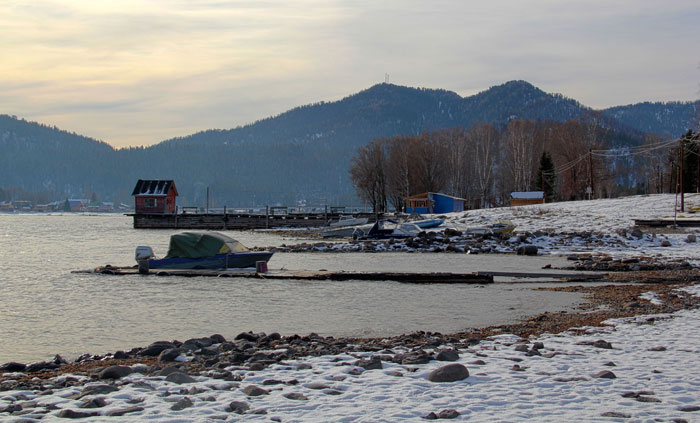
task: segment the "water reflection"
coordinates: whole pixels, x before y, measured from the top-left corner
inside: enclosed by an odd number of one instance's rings
[[[100,353],[141,346],[160,339],[183,339],[219,333],[230,338],[242,331],[256,331],[343,336],[388,336],[420,330],[452,332],[468,328],[509,322],[546,310],[566,309],[579,301],[579,295],[566,293],[546,293],[530,290],[535,284],[458,285],[450,284],[416,285],[391,282],[346,281],[342,282],[259,280],[236,278],[196,278],[89,275],[69,272],[105,264],[132,265],[136,245],[151,245],[158,254],[165,254],[171,230],[133,230],[130,218],[124,216],[38,215],[0,215],[0,322],[0,363],[12,360],[33,361],[48,358],[57,353],[71,357],[87,352]],[[271,268],[370,271],[466,272],[491,270],[510,271],[539,271],[545,264],[562,265],[562,260],[551,257],[527,258],[512,256],[417,253],[398,253],[292,254],[275,254],[270,263]],[[227,232],[249,246],[273,246],[297,241],[268,233],[252,232]]]

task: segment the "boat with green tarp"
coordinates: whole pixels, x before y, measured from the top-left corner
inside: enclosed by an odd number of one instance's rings
[[[239,241],[217,232],[184,232],[171,236],[167,255],[163,258],[157,258],[153,252],[152,248],[147,246],[139,246],[136,250],[136,260],[140,266],[147,264],[149,269],[216,269],[256,267],[257,262],[268,262],[273,255],[272,251],[251,251]]]

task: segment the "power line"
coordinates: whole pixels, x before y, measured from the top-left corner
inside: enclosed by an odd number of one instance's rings
[[[621,148],[592,150],[574,159],[567,163],[561,165],[551,171],[542,173],[549,176],[551,175],[565,172],[575,167],[581,162],[589,157],[589,155],[605,158],[626,157],[635,156],[647,153],[668,147],[680,141],[677,137],[676,139],[668,140],[656,143],[639,146]],[[694,154],[699,154],[694,152],[690,152]]]

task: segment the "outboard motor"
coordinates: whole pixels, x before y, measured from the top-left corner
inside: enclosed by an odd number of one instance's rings
[[[149,259],[155,258],[152,248],[149,246],[137,246],[135,253],[135,258],[138,264],[138,270],[140,274],[145,274],[149,273]]]
[[[137,246],[135,252],[135,257],[136,261],[147,260],[155,257],[154,253],[151,247],[149,246]]]

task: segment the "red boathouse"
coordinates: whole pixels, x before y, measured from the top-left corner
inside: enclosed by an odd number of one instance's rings
[[[178,193],[173,180],[138,180],[138,181],[131,195],[135,197],[135,214],[176,214],[176,199]]]

